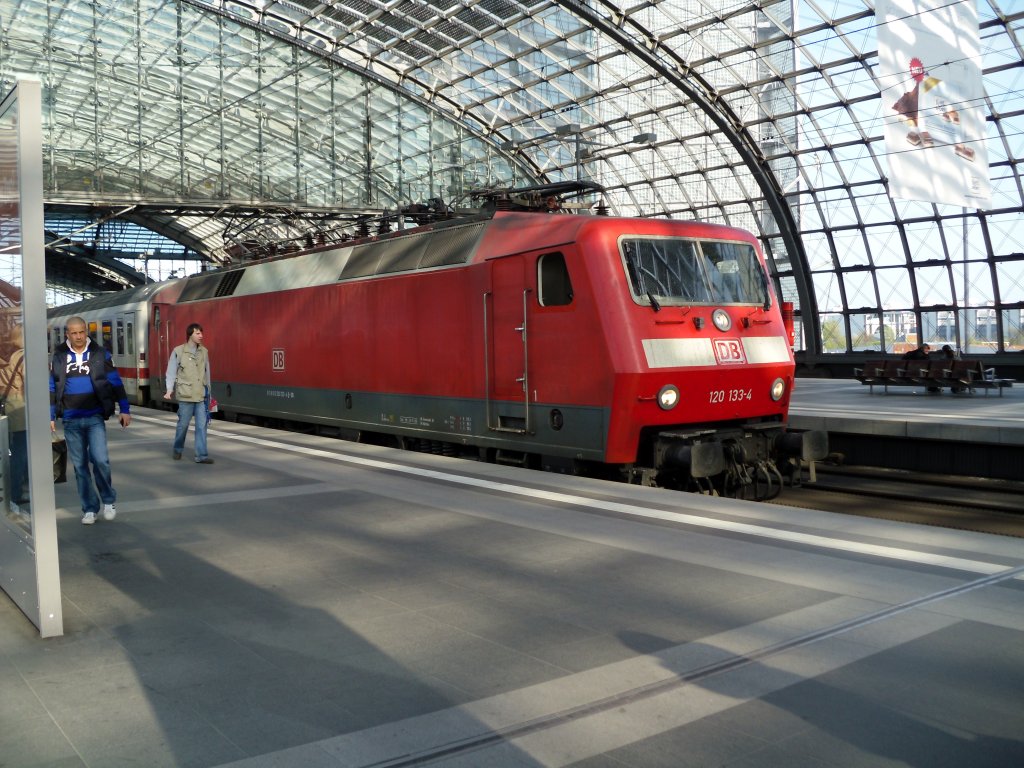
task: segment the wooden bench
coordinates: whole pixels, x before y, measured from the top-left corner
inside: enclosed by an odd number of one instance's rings
[[[997,378],[994,368],[985,368],[980,360],[953,360],[941,358],[912,360],[896,359],[880,359],[866,362],[863,367],[854,369],[854,377],[862,383],[868,385],[872,394],[874,385],[881,385],[887,393],[889,386],[922,386],[932,391],[940,391],[948,386],[954,393],[968,392],[972,394],[978,389],[984,389],[987,396],[989,390],[996,389],[1002,397],[1002,389],[1013,386],[1013,379]]]

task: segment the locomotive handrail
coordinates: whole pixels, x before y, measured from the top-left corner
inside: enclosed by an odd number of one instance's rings
[[[522,379],[524,394],[525,416],[524,434],[531,434],[530,415],[529,374],[528,333],[528,296],[531,291],[528,287],[523,290],[523,322],[521,329],[523,348],[523,375]]]
[[[523,320],[522,325],[512,329],[520,333],[523,346],[523,375],[514,379],[523,386],[525,411],[523,428],[508,427],[492,424],[491,413],[490,380],[490,365],[488,336],[490,331],[488,309],[488,297],[493,295],[493,291],[485,291],[483,295],[484,351],[485,385],[485,412],[487,429],[494,431],[521,434],[532,434],[530,414],[528,336],[528,297],[532,290],[528,288],[523,290]]]
[[[490,331],[488,321],[488,297],[492,295],[490,291],[483,292],[483,329],[484,355],[483,359],[485,379],[484,395],[485,403],[485,419],[487,428],[490,430],[494,429],[491,422],[490,376],[489,378],[490,363],[488,337]]]

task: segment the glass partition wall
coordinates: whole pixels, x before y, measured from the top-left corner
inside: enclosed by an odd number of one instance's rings
[[[44,258],[43,253],[43,198],[40,129],[41,120],[40,81],[24,77],[0,102],[0,448],[2,476],[0,510],[0,585],[45,637],[63,634],[53,481],[53,467],[49,420]]]

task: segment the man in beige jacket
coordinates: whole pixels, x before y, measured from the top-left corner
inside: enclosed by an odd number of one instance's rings
[[[187,326],[185,343],[173,349],[166,371],[166,391],[163,399],[169,400],[173,397],[178,401],[178,418],[172,453],[173,459],[180,460],[190,421],[195,418],[195,462],[201,464],[213,464],[214,460],[208,456],[207,443],[208,408],[211,380],[208,350],[203,344],[203,330],[199,323],[192,323]]]

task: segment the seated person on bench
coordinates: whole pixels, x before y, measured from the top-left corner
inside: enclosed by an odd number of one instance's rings
[[[905,360],[915,360],[928,359],[931,347],[926,343],[921,345],[917,348],[906,353],[901,358]]]

